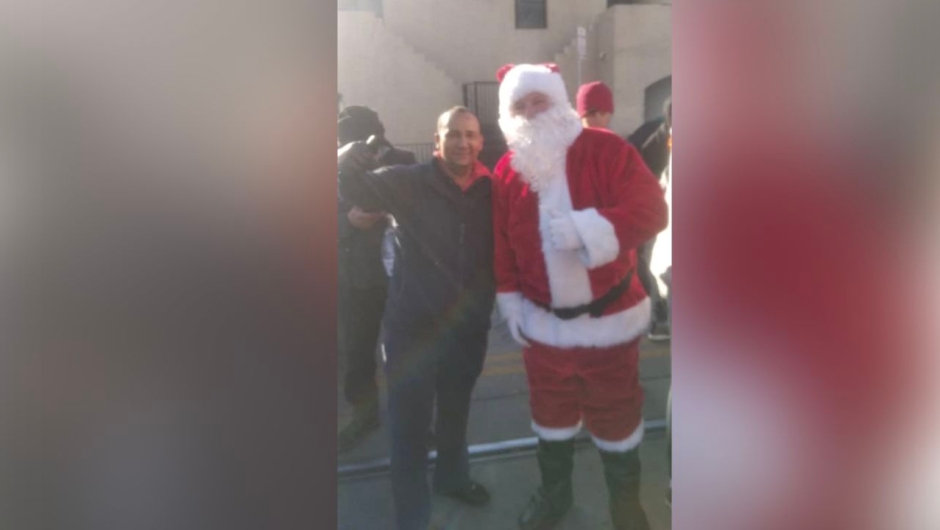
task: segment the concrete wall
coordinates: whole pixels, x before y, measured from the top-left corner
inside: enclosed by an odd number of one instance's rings
[[[376,110],[386,127],[387,136],[394,144],[432,142],[437,116],[449,107],[463,103],[462,86],[389,31],[373,13],[365,11],[345,11],[338,14],[338,65],[337,69],[338,89],[345,105],[367,105]]]
[[[611,87],[615,95],[615,113],[610,127],[622,135],[629,134],[644,122],[644,89],[649,85],[671,74],[672,70],[671,47],[671,5],[619,5],[611,8],[606,16],[612,17],[613,28],[609,43],[601,47],[605,57],[599,59],[601,63],[610,62],[613,71]]]
[[[582,82],[602,80],[614,90],[616,111],[610,127],[625,137],[644,122],[644,88],[671,73],[671,6],[667,3],[606,6],[606,0],[548,0],[548,30],[515,30],[514,2],[509,0],[385,0],[384,21],[367,12],[339,12],[338,41],[339,54],[338,81],[345,105],[366,104],[376,109],[386,124],[390,140],[400,143],[430,142],[436,115],[449,106],[463,103],[462,83],[495,80],[495,69],[508,62],[558,62],[573,100],[578,85],[576,31],[579,24],[588,27],[588,54],[582,65]]]
[[[612,88],[615,99],[615,113],[610,127],[623,137],[630,134],[644,122],[644,93],[647,86],[671,74],[671,11],[669,5],[656,4],[652,5],[617,5],[601,14],[588,28],[586,56],[581,66],[581,83],[601,80]],[[575,37],[555,58],[564,75],[569,94],[573,102],[578,86],[577,71],[577,50]]]
[[[385,0],[384,17],[389,29],[422,53],[460,83],[478,81],[493,81],[498,68],[506,63],[541,62],[552,61],[557,53],[575,37],[577,25],[588,25],[606,9],[606,0],[547,0],[547,29],[515,29],[515,2],[511,0]]]
[[[558,64],[564,78],[569,97],[574,106],[575,97],[580,84],[600,80],[610,85],[613,79],[612,75],[601,71],[601,63],[597,59],[601,49],[601,43],[599,27],[604,25],[607,18],[604,14],[600,14],[590,25],[586,26],[587,31],[586,40],[586,50],[585,57],[580,66],[580,82],[579,77],[577,38],[576,34],[571,40],[554,58],[554,62]]]
[[[615,110],[620,107],[617,98],[624,98],[630,95],[617,92],[615,85],[615,70],[616,64],[611,58],[615,37],[615,18],[609,10],[602,15],[594,27],[597,55],[588,56],[590,60],[596,64],[597,79],[584,79],[584,82],[599,80],[604,82],[614,90],[615,100]]]

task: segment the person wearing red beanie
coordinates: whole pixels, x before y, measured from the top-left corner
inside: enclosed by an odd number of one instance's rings
[[[576,104],[577,112],[585,127],[608,129],[611,118],[614,111],[613,95],[611,89],[601,81],[595,81],[581,85],[576,96]]]

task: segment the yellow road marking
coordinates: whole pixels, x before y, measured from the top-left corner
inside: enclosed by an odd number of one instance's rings
[[[507,361],[522,360],[522,354],[521,350],[516,352],[512,352],[493,355],[489,355],[485,358],[487,363],[501,363]],[[663,349],[657,348],[655,349],[651,349],[641,350],[640,355],[641,359],[661,357],[666,357],[670,355],[670,350],[667,348]]]
[[[486,365],[481,375],[482,377],[491,376],[520,374],[525,372],[524,366],[522,362],[522,351],[487,356]],[[644,359],[662,357],[667,357],[671,354],[669,349],[657,349],[640,351],[640,358]],[[518,361],[511,364],[506,364],[507,361]],[[497,364],[497,366],[491,366],[491,364]]]
[[[482,377],[501,375],[509,375],[525,373],[525,369],[523,365],[519,364],[520,365],[501,366],[489,367],[484,369],[481,375]]]
[[[486,359],[486,364],[481,374],[482,377],[524,374],[525,370],[522,360],[522,352],[520,351],[492,355],[488,355]],[[667,348],[658,348],[654,349],[641,350],[639,358],[644,359],[669,356],[671,351]],[[384,377],[380,377],[380,385],[384,383]]]
[[[487,355],[486,360],[487,363],[492,362],[500,362],[518,360],[522,359],[522,351],[515,351],[517,352],[512,352],[494,355]]]

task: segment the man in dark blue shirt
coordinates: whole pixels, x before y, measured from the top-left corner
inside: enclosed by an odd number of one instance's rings
[[[484,487],[470,479],[466,434],[471,392],[482,370],[495,295],[494,254],[490,172],[477,158],[484,143],[477,118],[466,108],[456,106],[440,116],[435,137],[436,155],[429,163],[368,171],[376,165],[373,153],[363,141],[354,143],[339,151],[339,188],[342,198],[365,209],[386,211],[395,217],[399,242],[386,302],[384,351],[388,384],[391,439],[391,475],[398,530],[427,530],[430,518],[430,493],[427,481],[427,438],[435,396],[437,401],[436,443],[438,454],[434,475],[434,490],[471,505],[487,504],[489,495]]]

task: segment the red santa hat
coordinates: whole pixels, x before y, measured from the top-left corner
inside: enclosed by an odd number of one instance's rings
[[[511,107],[515,102],[529,93],[537,91],[546,94],[554,103],[571,107],[564,81],[556,64],[547,63],[534,65],[532,64],[506,65],[497,70],[497,78],[500,82],[499,91],[500,117],[509,117]]]

